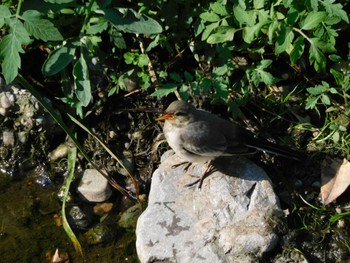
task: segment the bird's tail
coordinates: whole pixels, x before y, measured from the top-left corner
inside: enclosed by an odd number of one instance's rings
[[[275,144],[263,139],[251,138],[250,137],[249,141],[245,142],[245,145],[248,147],[263,151],[281,156],[297,160],[302,160],[304,155],[301,151],[299,151]]]

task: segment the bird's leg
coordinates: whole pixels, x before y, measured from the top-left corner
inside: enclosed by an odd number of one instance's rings
[[[182,163],[175,164],[171,166],[172,168],[173,169],[174,169],[184,164],[186,164],[186,167],[184,169],[186,172],[192,163],[188,162],[184,161],[186,162],[180,162]]]
[[[213,167],[212,163],[213,161],[211,160],[206,166],[206,168],[204,172],[199,179],[198,179],[191,183],[185,185],[188,187],[190,187],[198,183],[199,183],[198,185],[198,189],[200,190],[202,186],[204,179],[210,175],[213,171],[214,170],[210,171]]]
[[[211,172],[208,172],[213,168],[212,161],[213,163],[212,159],[207,165],[207,166],[204,172],[200,178],[199,181],[198,189],[200,190],[202,186],[204,179],[209,176]]]

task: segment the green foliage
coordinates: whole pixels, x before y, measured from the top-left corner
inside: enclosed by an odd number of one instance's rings
[[[0,57],[2,73],[7,83],[13,81],[22,67],[22,58],[40,46],[49,51],[41,67],[44,82],[54,82],[61,79],[61,99],[81,117],[99,100],[98,88],[93,81],[95,75],[106,77],[108,84],[105,93],[109,97],[120,92],[130,92],[125,79],[131,79],[136,83],[133,89],[144,90],[153,96],[164,97],[175,93],[183,98],[209,97],[212,102],[225,103],[233,116],[237,116],[241,108],[255,98],[271,102],[273,86],[287,86],[298,94],[297,104],[307,111],[316,111],[324,123],[314,141],[324,141],[342,142],[348,135],[343,127],[348,128],[346,124],[338,124],[340,116],[350,116],[350,106],[348,97],[349,85],[349,74],[345,66],[335,66],[341,64],[346,65],[350,59],[346,56],[347,40],[345,30],[348,26],[349,20],[346,10],[350,1],[320,0],[295,1],[287,0],[223,0],[195,2],[178,0],[170,1],[161,0],[153,1],[145,0],[136,2],[101,0],[75,1],[69,0],[63,1],[53,0],[42,2],[37,0],[21,2],[16,5],[10,0],[0,6]],[[284,106],[292,96],[277,98]]]
[[[111,1],[98,1],[91,0],[81,3],[74,1],[50,1],[46,9],[56,10],[56,13],[50,15],[30,8],[36,8],[35,3],[22,13],[22,0],[14,11],[4,5],[0,5],[0,25],[5,33],[0,42],[0,57],[3,74],[7,83],[12,82],[16,77],[21,66],[21,58],[20,53],[26,53],[22,46],[32,44],[35,38],[53,49],[42,66],[42,72],[44,76],[49,77],[59,74],[66,77],[71,75],[74,83],[74,89],[65,88],[62,101],[75,108],[78,115],[83,118],[83,109],[91,103],[94,91],[91,85],[90,77],[91,65],[94,57],[98,57],[100,53],[100,46],[102,42],[102,35],[106,33],[110,35],[111,41],[119,48],[127,47],[122,33],[137,34],[156,34],[162,31],[161,25],[153,18],[129,8],[111,6]],[[147,55],[128,52],[124,54],[126,64],[133,64],[141,68],[147,66],[149,60]],[[149,77],[142,71],[139,75],[143,82],[142,87],[147,88],[150,84]],[[73,32],[64,32],[65,20],[69,21],[73,27]],[[45,9],[45,3],[40,7]],[[16,15],[11,13],[16,10]]]
[[[0,46],[0,59],[2,62],[2,72],[7,83],[12,82],[18,73],[18,70],[21,66],[21,59],[19,54],[25,52],[22,46],[30,44],[33,40],[32,38],[44,41],[56,41],[64,39],[58,30],[51,21],[47,19],[40,13],[34,10],[27,10],[21,15],[12,15],[10,9],[2,4],[0,7],[0,26],[1,28],[5,27],[8,33],[1,39]]]

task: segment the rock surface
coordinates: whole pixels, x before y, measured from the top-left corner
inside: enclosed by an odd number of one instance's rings
[[[103,202],[110,198],[112,194],[111,188],[110,187],[106,178],[101,175],[97,170],[93,169],[86,169],[83,175],[80,183],[78,188],[78,192],[88,201],[93,202]]]
[[[214,164],[216,169],[209,177],[205,179],[201,191],[198,190],[197,185],[190,187],[185,186],[197,179],[192,176],[200,176],[206,168],[206,164],[193,164],[185,171],[186,165],[174,166],[182,161],[170,151],[163,155],[161,165],[153,175],[148,207],[139,218],[136,231],[137,239],[136,245],[139,258],[142,263],[149,262],[245,262],[255,262],[265,252],[269,251],[276,245],[278,238],[275,229],[282,214],[278,199],[274,193],[269,179],[265,172],[250,161],[244,158],[218,159]]]

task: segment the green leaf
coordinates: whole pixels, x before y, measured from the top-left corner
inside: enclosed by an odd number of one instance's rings
[[[317,85],[313,87],[307,88],[307,90],[310,94],[314,95],[318,95],[322,94],[328,90],[329,88],[329,84],[325,82],[322,82],[322,85]]]
[[[44,63],[42,67],[42,73],[46,76],[51,76],[56,74],[63,70],[65,68],[73,61],[76,49],[77,48],[66,47],[68,46],[63,46],[59,48],[50,53],[48,57]]]
[[[216,92],[219,97],[225,100],[227,100],[227,99],[229,95],[228,86],[227,84],[223,82],[222,78],[219,78],[212,82],[214,88]]]
[[[190,73],[186,71],[184,73],[185,80],[188,82],[190,82],[194,80],[194,76]]]
[[[222,43],[230,41],[232,41],[234,37],[235,32],[237,31],[236,29],[229,26],[220,26],[215,30],[213,34],[210,35],[207,39],[207,43],[212,44]]]
[[[91,88],[89,76],[89,72],[87,64],[85,59],[82,53],[79,59],[75,64],[73,68],[73,72],[75,88],[75,92],[77,97],[82,104],[82,105],[86,107],[90,102],[92,97],[91,92]]]
[[[179,74],[177,73],[170,73],[170,75],[169,75],[171,79],[179,83],[181,83],[183,80]]]
[[[319,49],[319,39],[315,38],[313,38],[309,40],[311,45],[310,44],[309,56],[309,60],[311,64],[314,64],[314,67],[317,72],[325,71],[326,67],[326,58],[322,51],[322,50]]]
[[[110,31],[109,29],[109,35],[115,46],[120,49],[126,49],[127,46],[125,41],[121,32],[120,32],[116,29],[114,27],[111,27]]]
[[[215,2],[210,4],[210,8],[217,14],[223,16],[227,16],[228,14],[228,13],[225,6],[222,4],[218,2]]]
[[[41,13],[37,11],[33,10],[28,10],[23,13],[22,17],[24,20],[24,26],[28,32],[32,35],[37,39],[40,39],[44,41],[56,41],[63,40],[63,38],[61,34],[51,21],[41,18]]]
[[[298,20],[299,16],[303,16],[304,12],[303,11],[301,15],[297,10],[294,9],[294,8],[290,8],[292,9],[288,10],[287,17],[287,24],[291,26],[295,26],[296,21]]]
[[[169,84],[164,84],[157,88],[151,95],[151,96],[155,96],[162,97],[166,96],[171,93],[175,92],[177,89],[177,85],[172,83],[167,83]]]
[[[214,77],[226,75],[228,71],[228,68],[226,64],[222,65],[224,66],[214,68],[212,72],[212,73]]]
[[[115,9],[108,9],[104,10],[105,18],[109,21],[119,30],[130,33],[149,34],[156,34],[161,33],[163,29],[159,23],[155,20],[145,15],[136,13],[133,9],[124,9],[120,8],[119,10]]]
[[[9,24],[10,30],[9,28],[9,33],[12,34],[13,34],[14,39],[18,44],[19,45],[25,45],[30,43],[31,41],[30,36],[27,31],[23,25],[20,21],[16,19],[12,19]]]
[[[264,5],[265,0],[254,0],[253,2],[255,10],[256,9],[261,9],[265,6]]]
[[[259,23],[253,26],[248,26],[244,28],[243,33],[243,38],[245,42],[249,44],[255,40],[256,40],[260,32],[262,27],[267,23],[264,22],[259,22]]]
[[[238,21],[240,26],[245,25],[251,26],[255,25],[256,21],[256,16],[255,12],[251,11],[247,11],[242,8],[239,6],[235,6],[233,12],[234,10],[234,18]]]
[[[219,26],[219,22],[215,22],[217,23],[214,23],[207,25],[205,29],[202,34],[201,39],[203,41],[207,39],[210,35],[213,30]]]
[[[318,99],[318,97],[309,97],[306,102],[305,110],[306,109],[314,109],[316,106]]]
[[[292,65],[295,65],[297,61],[298,61],[302,54],[303,54],[305,45],[304,42],[304,38],[301,36],[299,36],[295,41],[293,44],[293,48],[290,54],[290,58]]]
[[[208,94],[212,86],[213,81],[211,79],[207,78],[203,78],[200,82],[199,84],[200,86],[203,90],[205,94]]]
[[[266,60],[261,60],[257,66],[256,68],[259,69],[263,69],[267,68],[272,64],[272,60],[270,59],[264,59]]]
[[[278,20],[274,20],[270,23],[267,34],[268,36],[269,43],[273,43],[274,38],[276,34],[278,27],[279,29],[280,22]]]
[[[347,14],[348,13],[343,10],[343,6],[340,3],[334,4],[335,0],[325,0],[321,2],[330,16],[336,16],[340,18],[346,22],[349,23],[349,19]]]
[[[332,136],[332,139],[334,143],[337,143],[339,141],[340,137],[339,132],[337,131],[335,131]]]
[[[9,8],[3,5],[0,5],[0,28],[2,28],[3,27],[5,23],[5,19],[7,19],[11,17],[11,13],[9,9],[7,9]]]
[[[143,67],[148,65],[149,61],[149,59],[147,55],[145,54],[140,54],[138,58],[138,63],[136,64],[140,67]]]
[[[3,60],[1,64],[2,69],[2,73],[4,76],[6,83],[9,83],[13,81],[18,74],[18,70],[21,66],[21,59],[19,55],[18,45],[17,47],[16,39],[14,39],[13,34],[8,34],[10,35],[5,36],[0,43],[0,55]],[[5,53],[2,51],[6,51],[6,55],[2,54]]]
[[[334,88],[330,88],[329,91],[330,93],[334,94],[338,94],[338,91]]]
[[[86,29],[86,34],[93,35],[100,33],[101,33],[106,30],[107,30],[108,26],[108,25],[107,21],[100,20],[100,21],[89,26],[87,30]]]
[[[18,53],[24,53],[22,46],[30,43],[31,41],[29,35],[20,21],[15,19],[9,21],[9,34],[3,37],[0,43],[0,60],[2,60],[2,73],[4,76],[6,83],[11,83],[18,74],[18,70],[21,66],[21,59]]]
[[[194,34],[196,37],[204,31],[206,27],[205,24],[206,23],[202,20],[198,20],[194,23],[193,27],[194,31]]]
[[[301,20],[300,24],[301,28],[301,30],[310,30],[320,25],[320,23],[324,21],[327,16],[327,13],[325,12],[310,12],[306,17],[305,19]]]
[[[123,56],[126,64],[133,64],[134,60],[137,55],[137,54],[130,52],[125,52]]]
[[[220,18],[216,13],[208,11],[207,12],[201,13],[200,16],[201,19],[208,22],[215,22],[220,21]]]
[[[270,73],[264,70],[265,69],[269,67],[272,63],[272,60],[266,59],[261,61],[260,61],[256,67],[255,69],[254,67],[251,76],[252,81],[256,87],[257,86],[258,86],[260,82],[262,82],[267,85],[271,85],[275,83],[276,83],[277,79]]]
[[[322,94],[321,96],[321,100],[324,105],[330,105],[331,103],[329,96],[325,94]]]
[[[61,4],[72,3],[76,1],[74,0],[47,0],[44,2],[48,2],[54,4]]]
[[[318,4],[319,0],[310,0],[305,2],[307,3],[305,4],[308,4],[309,1],[310,8],[314,11],[318,11]]]
[[[294,38],[294,34],[291,28],[289,27],[283,26],[281,30],[280,34],[275,44],[275,53],[278,54],[279,54],[286,51],[290,46]]]

